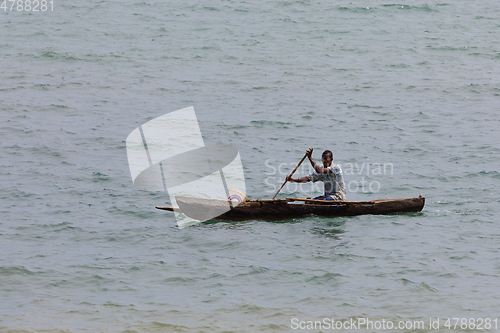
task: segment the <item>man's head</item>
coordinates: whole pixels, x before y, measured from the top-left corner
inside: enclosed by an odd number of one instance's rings
[[[333,153],[329,150],[325,150],[322,154],[322,161],[325,168],[330,166],[333,160]]]

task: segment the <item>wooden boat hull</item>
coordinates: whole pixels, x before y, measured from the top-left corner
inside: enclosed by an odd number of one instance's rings
[[[293,198],[270,200],[251,200],[241,203],[234,207],[230,207],[231,202],[220,200],[206,199],[177,196],[176,200],[180,207],[155,207],[165,210],[182,212],[188,216],[197,220],[207,220],[206,216],[217,216],[213,220],[230,220],[234,221],[253,220],[281,220],[304,217],[312,215],[330,217],[343,216],[395,214],[420,212],[425,204],[425,198],[421,196],[413,198],[395,199],[386,199],[367,201],[325,201],[309,199]]]

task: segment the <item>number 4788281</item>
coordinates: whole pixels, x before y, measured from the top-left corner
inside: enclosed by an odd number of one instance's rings
[[[35,12],[40,11],[44,12],[48,10],[53,12],[54,3],[53,5],[53,0],[6,0],[0,0],[2,3],[0,6],[0,10],[2,9],[5,11],[30,11]]]

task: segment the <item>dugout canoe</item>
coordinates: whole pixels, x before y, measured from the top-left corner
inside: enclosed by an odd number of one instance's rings
[[[378,215],[410,213],[421,212],[425,203],[425,198],[421,196],[412,198],[392,199],[383,199],[367,201],[329,201],[299,198],[293,198],[266,200],[248,200],[233,207],[234,203],[229,201],[197,198],[181,196],[175,196],[179,207],[155,207],[158,209],[176,212],[181,212],[196,220],[207,220],[206,216],[217,216],[211,220],[229,220],[234,221],[255,220],[283,220],[314,215],[327,217],[350,216],[365,215],[369,214]],[[231,205],[229,211],[227,205]]]

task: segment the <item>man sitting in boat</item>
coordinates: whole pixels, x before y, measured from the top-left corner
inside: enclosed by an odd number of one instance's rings
[[[295,179],[290,176],[287,176],[287,181],[301,183],[312,181],[312,182],[321,181],[324,183],[324,195],[316,197],[313,199],[322,200],[346,200],[346,194],[345,185],[342,174],[342,171],[339,165],[333,162],[333,153],[329,150],[325,150],[322,155],[323,167],[317,164],[312,157],[313,148],[309,148],[306,153],[309,160],[314,169],[314,172],[307,176]]]

